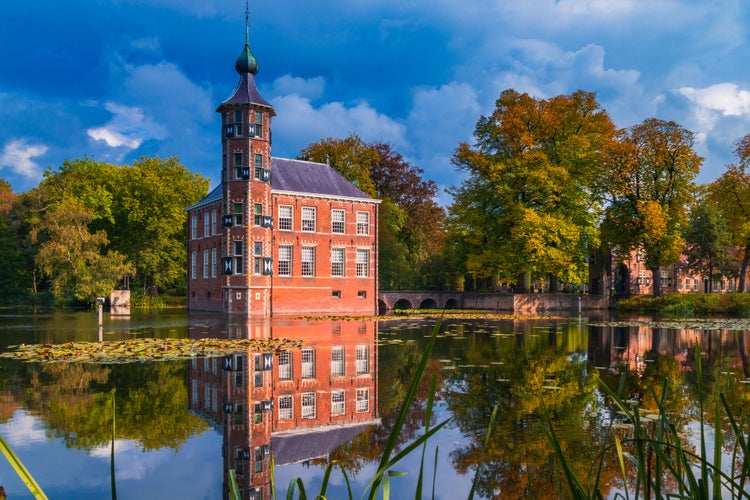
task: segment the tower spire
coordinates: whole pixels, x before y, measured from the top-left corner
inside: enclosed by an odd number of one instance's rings
[[[246,0],[245,18],[246,24],[246,39],[245,41],[246,45],[249,45],[249,0]]]
[[[235,68],[240,75],[248,73],[255,75],[258,70],[258,65],[254,55],[253,55],[249,45],[249,0],[246,0],[245,18],[246,26],[246,37],[244,49],[236,61]]]

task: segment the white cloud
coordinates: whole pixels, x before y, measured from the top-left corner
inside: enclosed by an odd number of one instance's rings
[[[159,125],[150,117],[146,116],[142,108],[138,107],[132,107],[112,102],[106,102],[104,108],[114,115],[107,124],[101,127],[92,127],[87,130],[87,134],[93,139],[104,141],[109,147],[133,149],[138,148],[143,141],[149,139],[162,139],[168,134],[163,126]]]
[[[14,413],[4,431],[4,436],[12,447],[19,449],[43,443],[47,440],[43,426],[39,419],[23,411],[19,410]]]
[[[330,102],[316,108],[308,99],[295,94],[291,94],[273,99],[273,104],[277,114],[273,125],[275,137],[283,137],[283,143],[274,143],[274,150],[280,150],[286,156],[294,156],[304,147],[325,137],[342,138],[356,132],[363,140],[385,142],[402,149],[406,144],[405,137],[405,127],[391,118],[379,112],[364,102],[348,107],[340,102]]]
[[[39,144],[30,144],[24,139],[14,139],[7,143],[0,154],[0,167],[10,169],[15,173],[23,176],[27,178],[36,178],[41,177],[41,167],[32,159],[46,153],[48,149],[47,145]]]
[[[725,116],[739,116],[746,115],[750,116],[750,91],[741,89],[735,83],[721,83],[702,88],[682,87],[677,91],[698,106],[698,111],[705,110],[713,111]]]
[[[324,78],[319,76],[307,79],[286,74],[274,80],[271,87],[272,94],[279,95],[288,95],[295,94],[299,96],[311,99],[315,99],[321,96],[325,89],[325,82]]]

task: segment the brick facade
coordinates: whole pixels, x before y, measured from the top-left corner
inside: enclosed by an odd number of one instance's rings
[[[222,117],[222,165],[221,184],[194,206],[188,208],[188,309],[214,311],[251,316],[298,314],[352,314],[371,315],[377,313],[377,265],[378,201],[367,196],[326,164],[271,157],[271,121],[276,112],[257,92],[254,81],[257,65],[247,43],[235,66],[240,74],[240,82],[234,94],[217,108]]]

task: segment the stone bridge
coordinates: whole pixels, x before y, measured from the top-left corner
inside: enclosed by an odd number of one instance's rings
[[[380,313],[390,312],[396,309],[455,309],[463,306],[463,292],[429,291],[380,291],[378,303]]]

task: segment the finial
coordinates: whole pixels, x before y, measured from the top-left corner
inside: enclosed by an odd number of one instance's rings
[[[246,44],[249,44],[249,0],[246,0],[245,18],[246,24]]]
[[[246,39],[244,48],[242,52],[235,62],[235,69],[240,75],[248,73],[255,75],[258,70],[258,64],[249,46],[249,0],[246,0],[245,20],[246,22]]]

